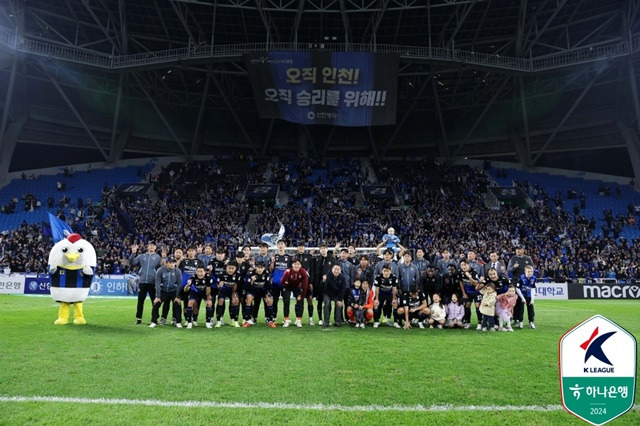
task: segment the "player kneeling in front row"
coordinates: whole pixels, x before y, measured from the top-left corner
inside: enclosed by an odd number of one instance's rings
[[[186,310],[187,329],[191,329],[195,325],[197,325],[198,311],[202,301],[205,300],[206,304],[206,328],[212,328],[213,307],[212,294],[212,289],[213,281],[211,277],[205,274],[205,270],[203,265],[198,265],[196,269],[195,275],[188,280],[183,292],[188,292],[188,304]]]
[[[251,275],[243,308],[243,323],[242,327],[247,328],[256,323],[252,318],[254,314],[253,305],[254,300],[264,300],[265,308],[265,314],[269,327],[274,328],[276,327],[273,317],[274,312],[273,307],[273,300],[269,292],[270,289],[271,277],[265,266],[264,261],[257,261],[255,267],[255,272]]]
[[[417,285],[412,285],[410,288],[408,293],[403,294],[400,300],[400,307],[397,308],[397,313],[399,318],[404,316],[404,328],[409,330],[412,322],[418,324],[420,328],[424,328],[424,321],[428,318],[430,311],[427,307],[427,303],[426,298],[423,292],[419,291]]]
[[[351,323],[355,323],[355,328],[365,328],[365,324],[373,318],[374,314],[373,310],[374,302],[374,292],[369,289],[369,282],[364,279],[360,285],[360,280],[355,280],[354,286],[350,291],[348,295],[349,305],[347,308],[347,315],[348,319]]]
[[[237,265],[236,261],[230,261],[226,266],[225,273],[219,277],[218,284],[218,303],[216,309],[216,315],[217,321],[214,328],[218,328],[222,326],[222,320],[225,310],[225,303],[226,299],[230,299],[229,313],[231,321],[231,325],[235,327],[240,327],[238,322],[239,312],[239,300],[237,292],[242,283],[242,279],[238,273],[236,273]]]

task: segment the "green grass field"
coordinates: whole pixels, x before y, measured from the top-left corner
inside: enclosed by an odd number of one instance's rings
[[[162,326],[155,329],[134,325],[135,299],[90,298],[85,303],[86,326],[53,326],[58,306],[50,298],[0,295],[0,406],[0,424],[202,424],[428,424],[581,424],[579,420],[557,407],[560,403],[557,357],[558,340],[567,329],[595,314],[603,314],[640,337],[640,304],[636,301],[536,301],[538,330],[517,330],[513,333],[484,333],[474,330],[401,330],[385,327],[361,330],[345,327],[324,332],[318,327],[288,328],[270,329],[263,323],[248,329],[223,328],[210,330],[200,326],[191,330]],[[28,401],[7,401],[7,397],[62,397],[96,399],[150,400],[170,402],[191,401],[249,404],[245,407],[132,405],[132,401],[96,403]],[[611,424],[640,425],[640,411],[636,408]],[[552,406],[548,411],[506,410],[506,406]],[[449,406],[441,411],[420,411],[410,408],[417,406]],[[363,411],[347,407],[381,405],[383,410]],[[488,411],[469,411],[468,406],[497,406]],[[342,406],[315,410],[312,404]],[[147,307],[144,318],[147,325],[151,311]],[[267,404],[291,404],[281,409]]]

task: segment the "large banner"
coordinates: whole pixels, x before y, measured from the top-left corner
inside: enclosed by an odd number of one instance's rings
[[[0,294],[24,294],[25,279],[25,275],[15,274],[11,274],[7,275],[3,274],[0,277]]]
[[[568,300],[568,291],[566,283],[545,283],[537,282],[535,290],[535,300]]]
[[[302,124],[323,124],[345,126],[393,125],[396,121],[396,107],[399,55],[372,53],[331,52],[256,52],[243,55],[253,90],[259,113],[261,118],[275,118]]]
[[[570,299],[640,299],[640,287],[636,284],[599,284],[569,284],[568,289]]]
[[[50,294],[51,281],[49,275],[25,275],[25,294]]]

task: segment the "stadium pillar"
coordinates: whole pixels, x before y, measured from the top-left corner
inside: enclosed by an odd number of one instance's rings
[[[521,137],[519,131],[511,129],[509,133],[509,138],[513,145],[519,160],[525,170],[529,170],[530,166],[530,153],[527,146],[526,146]]]
[[[108,163],[113,164],[117,163],[122,157],[123,151],[129,140],[131,135],[131,128],[129,125],[125,125],[120,131],[117,138],[112,150],[109,152],[109,156]]]
[[[5,183],[7,180],[8,172],[13,154],[19,135],[21,132],[27,117],[27,113],[23,112],[17,117],[16,121],[9,125],[4,135],[2,135],[2,143],[0,147],[0,184]]]
[[[629,158],[631,162],[633,168],[634,176],[636,182],[640,181],[640,140],[637,135],[635,131],[622,123],[621,121],[617,120],[616,123],[625,141],[626,146],[629,154]]]

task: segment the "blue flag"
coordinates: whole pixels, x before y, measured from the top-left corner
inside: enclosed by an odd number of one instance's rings
[[[64,239],[69,235],[73,233],[73,232],[69,225],[50,213],[48,213],[50,225],[51,225],[51,233],[54,243],[54,244]]]

